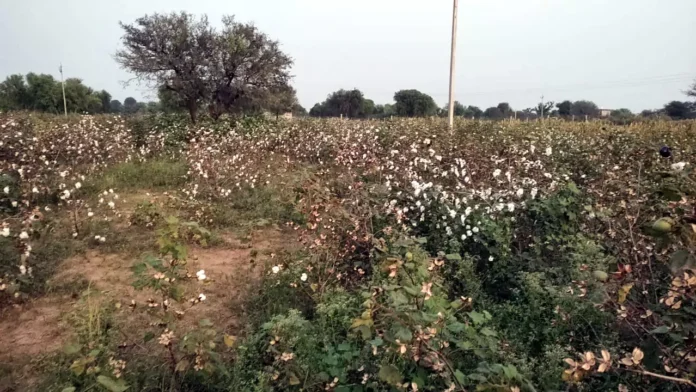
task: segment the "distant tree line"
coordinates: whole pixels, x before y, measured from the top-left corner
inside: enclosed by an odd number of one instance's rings
[[[50,75],[44,74],[29,73],[25,76],[20,74],[9,75],[0,85],[0,111],[28,110],[52,113],[64,113],[66,107],[68,113],[89,114],[109,113],[128,114],[163,111],[162,105],[158,102],[139,102],[131,97],[126,98],[122,104],[119,100],[112,100],[111,94],[104,90],[97,91],[83,84],[82,80],[78,78],[69,78],[65,80],[65,109],[61,82]]]
[[[638,118],[667,117],[675,120],[696,118],[696,102],[680,101],[671,101],[662,108],[655,110],[644,110],[638,115],[625,108],[613,110],[606,117],[594,102],[586,100],[571,101],[567,100],[558,103],[552,101],[538,103],[536,106],[515,111],[506,101],[483,110],[476,106],[466,106],[456,100],[454,104],[454,115],[458,117],[498,120],[513,118],[524,120],[538,119],[542,116],[581,121],[603,117],[618,123],[628,123]],[[448,103],[439,109],[432,97],[417,90],[401,90],[394,94],[394,104],[376,105],[373,100],[365,98],[363,93],[358,89],[348,90],[341,89],[328,95],[325,101],[315,104],[309,112],[310,116],[319,117],[376,118],[394,116],[411,117],[436,116],[447,117],[449,107]],[[696,82],[685,93],[691,97],[696,97]]]
[[[6,111],[13,110],[30,110],[57,113],[64,113],[63,95],[60,81],[56,80],[51,75],[43,74],[29,73],[25,76],[20,74],[9,75],[0,85],[0,110]],[[111,95],[105,90],[97,91],[83,84],[81,79],[75,78],[68,78],[65,82],[65,103],[69,113],[106,113],[111,112]]]

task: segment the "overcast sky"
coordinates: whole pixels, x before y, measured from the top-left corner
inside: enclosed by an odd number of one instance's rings
[[[301,104],[308,108],[339,88],[358,88],[377,103],[390,103],[396,90],[414,88],[433,96],[439,106],[447,103],[452,0],[195,0],[137,0],[107,1],[81,0],[0,0],[0,78],[15,73],[37,72],[58,75],[58,66],[62,61],[66,77],[79,77],[94,89],[106,89],[119,101],[130,95],[139,100],[157,98],[148,90],[133,83],[124,89],[120,84],[131,77],[112,60],[121,36],[119,21],[130,23],[143,14],[184,10],[196,14],[207,14],[216,25],[223,14],[234,14],[240,21],[253,21],[260,29],[281,42],[283,49],[294,58],[294,82]],[[465,104],[485,108],[507,100],[516,110],[535,105],[543,94],[548,101],[588,99],[605,108],[627,107],[633,110],[661,107],[666,101],[687,99],[681,92],[696,78],[696,0],[460,0],[455,99]]]

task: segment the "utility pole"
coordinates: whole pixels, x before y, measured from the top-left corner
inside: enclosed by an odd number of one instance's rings
[[[67,115],[67,108],[65,92],[65,86],[64,82],[63,73],[62,63],[61,62],[59,69],[61,76],[61,81],[63,98],[64,106],[64,113],[66,117]]]
[[[453,132],[454,110],[454,76],[455,62],[456,40],[457,22],[458,0],[453,0],[452,34],[451,37],[451,57],[450,66],[449,89],[449,125],[451,132]]]

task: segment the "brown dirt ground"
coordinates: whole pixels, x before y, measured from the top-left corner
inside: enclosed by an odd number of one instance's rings
[[[244,294],[257,282],[265,262],[271,258],[273,253],[298,247],[293,234],[272,228],[254,231],[244,244],[231,235],[223,236],[224,243],[213,248],[190,247],[187,270],[192,274],[201,269],[205,270],[208,278],[204,283],[193,280],[185,282],[185,298],[193,298],[203,292],[208,299],[188,310],[179,327],[185,330],[194,327],[200,319],[206,318],[212,321],[217,330],[237,335],[245,314],[243,303]],[[0,312],[0,362],[51,353],[61,348],[71,337],[70,329],[64,320],[66,315],[73,311],[77,300],[63,294],[51,294],[32,302]],[[90,282],[90,287],[100,292],[104,298],[119,301],[122,305],[115,316],[126,336],[134,336],[127,332],[138,333],[147,327],[148,318],[140,312],[134,312],[127,306],[133,298],[139,306],[155,295],[151,292],[135,290],[131,285],[132,279],[130,268],[134,261],[118,254],[103,254],[96,250],[89,250],[84,254],[72,257],[63,262],[49,284],[56,286],[68,285],[77,280],[84,279]],[[257,254],[252,257],[252,250]],[[187,316],[194,312],[194,317]]]

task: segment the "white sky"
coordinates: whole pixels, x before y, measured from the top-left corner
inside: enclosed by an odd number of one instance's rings
[[[216,25],[223,14],[234,14],[240,21],[253,21],[260,29],[281,42],[283,49],[295,59],[294,82],[300,101],[307,109],[339,88],[358,88],[377,103],[390,103],[396,90],[414,88],[433,96],[439,106],[447,102],[452,0],[244,0],[156,0],[124,1],[64,0],[0,0],[0,77],[33,71],[58,76],[58,64],[62,62],[67,77],[80,77],[92,88],[105,89],[121,101],[129,95],[139,99],[156,99],[151,92],[134,84],[124,89],[119,83],[131,77],[117,66],[112,57],[122,36],[118,21],[131,22],[143,14],[184,10],[196,14],[206,13]],[[696,77],[696,0],[460,0],[455,98],[466,105],[476,105],[484,109],[506,100],[517,110],[536,105],[542,93],[548,101],[588,99],[605,108],[626,107],[635,110],[660,107],[670,100],[686,100],[682,93]]]

